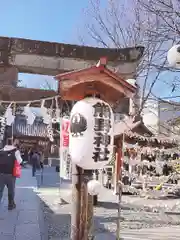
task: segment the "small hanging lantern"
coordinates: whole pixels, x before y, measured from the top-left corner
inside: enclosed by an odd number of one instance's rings
[[[175,45],[168,51],[167,58],[168,62],[170,66],[176,68],[180,68],[180,45]]]
[[[70,121],[70,136],[69,149],[72,161],[76,164],[85,169],[100,169],[104,167],[110,160],[112,156],[113,152],[113,145],[114,137],[113,133],[114,117],[113,112],[109,104],[98,98],[88,97],[76,103],[73,108],[71,112]]]
[[[100,191],[102,187],[101,183],[98,181],[94,179],[89,181],[88,181],[87,185],[88,193],[93,196],[99,195]]]
[[[53,142],[54,140],[53,132],[52,125],[53,124],[48,124],[47,127],[47,135],[50,141]]]

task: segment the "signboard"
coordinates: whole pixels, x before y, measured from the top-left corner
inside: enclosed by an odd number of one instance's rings
[[[68,148],[69,146],[69,127],[70,121],[67,119],[62,119],[62,129],[61,127],[62,131],[62,143],[63,147]]]
[[[60,143],[60,177],[64,179],[71,179],[71,160],[69,154],[69,126],[70,122],[69,119],[65,118],[62,118],[61,122],[61,126]]]

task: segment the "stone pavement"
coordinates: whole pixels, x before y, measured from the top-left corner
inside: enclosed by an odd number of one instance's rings
[[[43,216],[41,211],[40,202],[38,196],[36,195],[37,183],[36,178],[31,177],[31,170],[27,168],[28,169],[22,169],[22,177],[19,179],[17,179],[16,186],[16,202],[17,208],[12,211],[7,211],[7,194],[6,190],[4,195],[5,195],[1,204],[0,205],[0,240],[44,240],[45,234],[43,224]]]

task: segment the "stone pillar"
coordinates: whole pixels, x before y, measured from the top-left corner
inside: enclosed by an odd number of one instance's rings
[[[0,66],[0,85],[10,85],[16,87],[18,82],[18,69],[16,67],[12,66],[4,67],[6,66]]]

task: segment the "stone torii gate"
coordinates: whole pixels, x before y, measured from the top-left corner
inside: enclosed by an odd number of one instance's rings
[[[9,101],[30,101],[43,98],[50,97],[57,95],[57,92],[50,90],[45,90],[17,87],[18,79],[18,72],[49,75],[54,76],[60,73],[74,70],[78,70],[83,68],[92,66],[94,64],[103,56],[107,56],[108,60],[108,67],[112,70],[116,71],[116,73],[121,72],[121,74],[125,79],[134,77],[137,65],[143,53],[143,47],[119,49],[108,49],[74,45],[59,43],[37,41],[26,39],[14,38],[0,37],[0,100]]]

